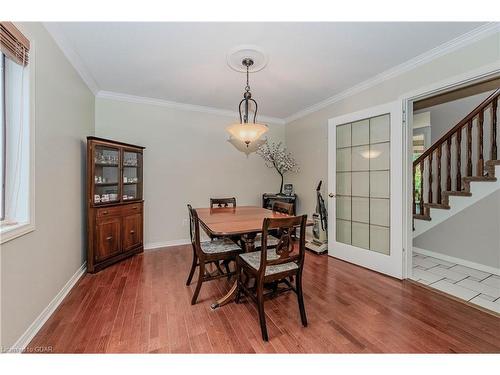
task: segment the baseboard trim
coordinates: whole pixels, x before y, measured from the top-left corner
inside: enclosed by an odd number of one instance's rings
[[[447,261],[461,265],[466,267],[473,268],[485,272],[500,276],[500,269],[498,268],[488,266],[466,260],[446,255],[428,250],[419,248],[417,247],[413,247],[413,252]]]
[[[159,242],[149,243],[144,246],[144,250],[146,251],[150,251],[155,250],[160,248],[190,244],[192,242],[188,239],[177,239],[179,240],[175,240]]]
[[[9,353],[20,353],[24,351],[27,346],[42,327],[55,311],[81,277],[86,273],[86,262],[82,264],[82,265],[68,281],[54,298],[32,323],[19,339],[6,351]]]

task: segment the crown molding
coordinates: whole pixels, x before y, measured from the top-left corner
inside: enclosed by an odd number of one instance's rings
[[[366,90],[394,77],[401,75],[407,72],[438,58],[482,39],[500,31],[500,23],[496,22],[490,22],[473,30],[423,53],[403,63],[374,76],[373,77],[322,101],[308,107],[285,118],[285,123],[287,124],[298,119],[322,109],[332,104]]]
[[[135,103],[148,104],[161,106],[183,110],[233,117],[239,117],[238,112],[229,110],[205,106],[182,103],[160,99],[131,95],[123,93],[101,90],[92,75],[83,62],[82,58],[74,49],[57,23],[49,22],[43,22],[44,26],[71,64],[94,95],[94,97]],[[285,119],[266,116],[259,116],[260,121],[278,124],[285,124]]]
[[[161,99],[138,96],[102,90],[96,94],[96,98],[108,99],[113,100],[133,103],[146,104],[166,107],[181,110],[198,112],[224,116],[236,118],[239,118],[239,113],[234,111],[206,106],[204,106],[182,103]],[[259,121],[285,125],[285,120],[280,118],[258,115]]]
[[[95,95],[99,92],[99,87],[97,83],[85,65],[80,55],[76,52],[67,39],[57,23],[51,22],[43,22],[43,25],[52,37],[63,53],[69,61],[80,76],[91,92]]]
[[[415,57],[399,65],[374,76],[335,95],[303,109],[283,119],[266,116],[258,116],[262,121],[278,124],[287,124],[342,100],[366,90],[394,77],[398,76],[438,58],[482,39],[500,31],[500,22],[490,22]],[[237,112],[229,110],[205,106],[182,103],[160,99],[137,96],[121,93],[100,90],[97,83],[83,62],[80,55],[75,51],[64,35],[57,23],[43,22],[44,26],[85,83],[96,97],[130,102],[163,106],[183,110],[200,112],[232,117],[238,116]]]

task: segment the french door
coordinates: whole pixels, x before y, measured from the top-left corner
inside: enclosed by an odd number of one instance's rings
[[[373,270],[399,278],[403,276],[403,246],[402,242],[403,226],[403,170],[402,117],[401,102],[394,102],[338,117],[329,120],[328,145],[329,152],[328,161],[328,201],[329,223],[328,234],[330,255]]]

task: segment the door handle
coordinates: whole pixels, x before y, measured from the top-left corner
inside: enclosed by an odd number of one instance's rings
[[[332,198],[334,198],[336,195],[333,193],[329,193],[329,197]]]

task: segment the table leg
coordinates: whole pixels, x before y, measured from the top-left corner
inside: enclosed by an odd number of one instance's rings
[[[226,294],[211,305],[211,308],[214,310],[234,300],[236,296],[237,285],[237,281],[238,275],[236,275],[236,279],[234,283],[230,289]],[[250,252],[255,251],[255,241],[256,233],[251,233],[253,234],[248,234],[242,235],[242,241],[244,248],[244,252]]]
[[[251,233],[253,234],[246,234],[241,237],[244,247],[244,251],[248,253],[248,252],[252,252],[255,251],[255,243],[256,233]]]

